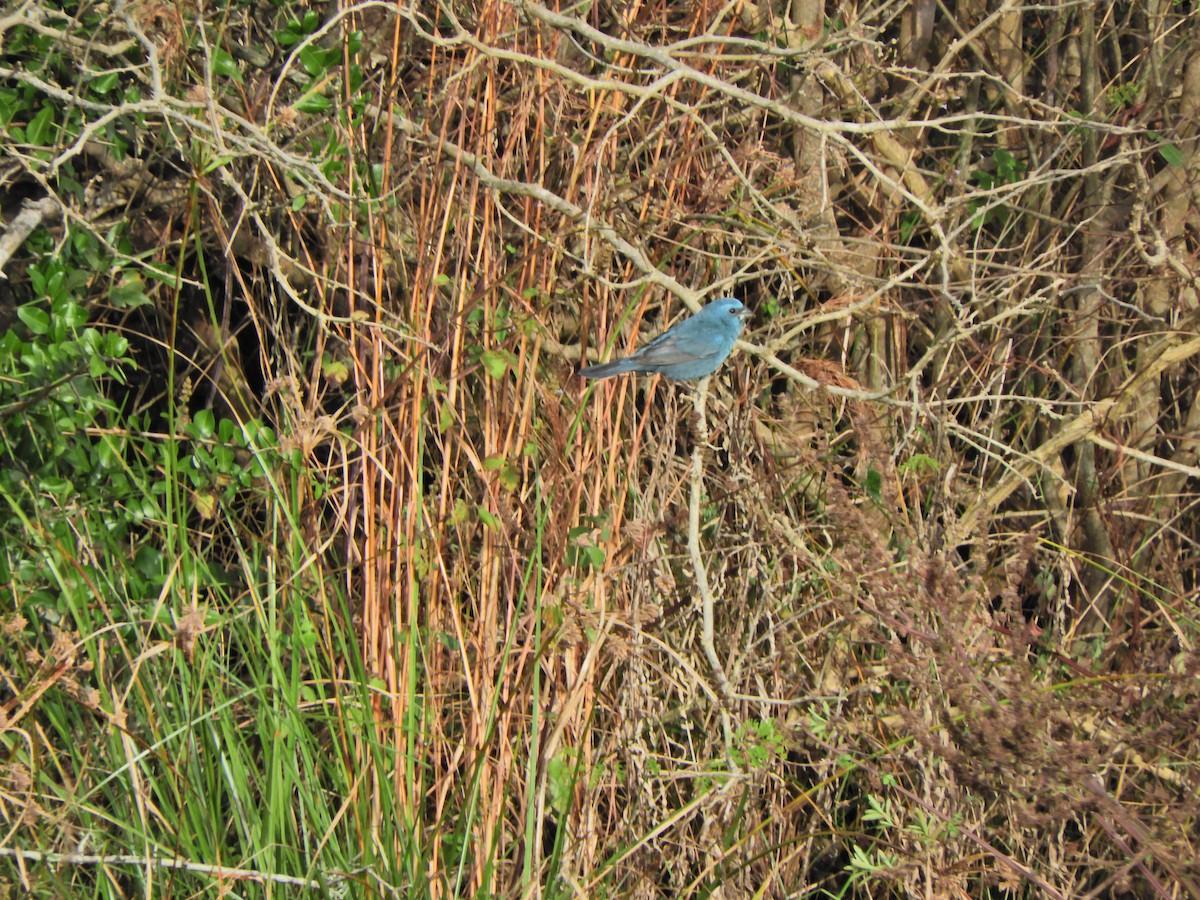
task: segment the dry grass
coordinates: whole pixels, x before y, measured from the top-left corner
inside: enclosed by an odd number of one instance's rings
[[[856,848],[890,863],[870,876],[909,894],[964,895],[1026,879],[1054,895],[1190,884],[1189,736],[1166,737],[1166,722],[1195,705],[1190,597],[1183,483],[1195,458],[1177,439],[1187,415],[1160,393],[1162,375],[1191,367],[1192,344],[1155,378],[1135,381],[1168,348],[1189,305],[1147,306],[1147,294],[1187,291],[1186,248],[1164,235],[1157,260],[1144,251],[1149,228],[1168,228],[1167,184],[1181,168],[1162,164],[1140,123],[1171,117],[1169,91],[1138,98],[1158,112],[1115,107],[1109,98],[1155,60],[1182,73],[1182,21],[1168,21],[1114,77],[1102,49],[1081,40],[1082,17],[1023,75],[1030,93],[1003,93],[999,80],[954,74],[963,60],[947,56],[935,74],[887,67],[883,9],[846,10],[822,57],[736,43],[747,23],[723,7],[640,6],[636,15],[565,20],[543,8],[485,5],[434,21],[415,10],[401,14],[396,55],[417,53],[404,77],[427,101],[401,110],[415,123],[393,166],[412,202],[393,295],[378,298],[428,344],[409,343],[401,378],[363,400],[394,426],[364,467],[364,521],[400,522],[363,576],[366,610],[366,652],[387,671],[396,722],[419,695],[426,703],[425,777],[397,788],[435,799],[438,823],[478,802],[474,885],[508,891],[543,864],[580,890],[797,894],[843,882]],[[700,652],[694,585],[685,555],[689,407],[670,386],[629,380],[587,392],[570,377],[571,348],[626,348],[664,325],[692,295],[677,285],[736,292],[761,310],[752,342],[772,351],[766,363],[743,354],[718,388],[702,531],[718,605],[719,655],[738,695],[724,732],[714,679]],[[1030,40],[1052,24],[994,16],[955,48],[977,72],[1006,41]],[[1089,54],[1078,83],[1045,68],[1076,51]],[[414,649],[392,644],[398,628],[452,636]],[[1135,16],[1093,27],[1149,37]],[[509,353],[503,376],[484,376],[478,358]],[[775,360],[846,393],[811,390]],[[807,47],[803,29],[773,35],[778,47]],[[1082,422],[1068,443],[1054,444],[1059,427]],[[1083,105],[1094,127],[1076,126]]]
[[[342,5],[326,40],[363,30],[363,86],[338,100],[370,99],[355,116],[325,121],[294,113],[296,86],[274,77],[246,86],[248,119],[297,129],[275,144],[244,137],[245,157],[201,180],[193,224],[231,292],[242,298],[244,382],[261,377],[271,419],[332,493],[299,497],[308,566],[344,582],[371,692],[374,732],[342,736],[369,833],[408,880],[370,888],[444,896],[1200,896],[1197,832],[1196,478],[1200,404],[1196,402],[1196,16],[1187,5],[1079,5],[991,13],[976,1],[941,9],[927,49],[906,55],[910,4],[828,3],[827,19],[761,19],[750,5],[650,3],[565,9],[483,0],[473,5]],[[625,352],[704,298],[731,293],[757,311],[743,346],[710,386],[707,445],[700,446],[686,388],[630,377],[589,388],[572,374],[580,359]],[[715,602],[716,673],[702,648],[700,597],[688,552],[690,460],[704,459],[698,538]],[[345,162],[327,183],[308,172],[309,206],[291,203],[287,153],[317,161],[324,128]]]

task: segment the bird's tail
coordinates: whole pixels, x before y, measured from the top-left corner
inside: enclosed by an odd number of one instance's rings
[[[579,376],[590,379],[600,379],[631,371],[636,367],[627,359],[621,359],[613,362],[585,367],[579,370]]]

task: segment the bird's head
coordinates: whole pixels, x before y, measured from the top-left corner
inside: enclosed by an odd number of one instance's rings
[[[723,317],[727,316],[735,318],[742,324],[752,316],[751,311],[735,298],[729,297],[722,297],[712,302],[705,310],[713,309],[713,315]]]

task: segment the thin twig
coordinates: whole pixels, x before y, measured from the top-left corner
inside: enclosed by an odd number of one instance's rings
[[[710,378],[705,376],[698,384],[693,394],[694,409],[696,416],[694,423],[694,444],[691,462],[688,545],[703,617],[701,643],[721,699],[721,715],[727,750],[732,747],[732,732],[729,719],[729,712],[734,700],[733,690],[715,650],[714,599],[700,547],[700,513],[704,472],[703,457],[710,438],[706,415],[706,401]],[[731,767],[737,767],[730,756]]]

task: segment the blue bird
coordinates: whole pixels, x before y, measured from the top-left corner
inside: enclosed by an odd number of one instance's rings
[[[750,313],[737,299],[724,297],[713,301],[691,317],[677,324],[630,355],[609,363],[582,368],[578,373],[585,378],[600,379],[628,372],[661,374],[673,380],[697,380],[712,374],[729,355]]]

